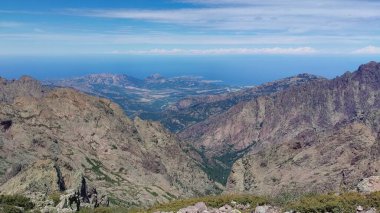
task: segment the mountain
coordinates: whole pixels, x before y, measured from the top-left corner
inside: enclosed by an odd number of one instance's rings
[[[219,114],[188,128],[180,134],[181,138],[187,141],[200,155],[192,158],[201,158],[212,163],[223,165],[224,159],[234,154],[241,154],[233,165],[227,181],[227,191],[234,192],[272,195],[284,192],[316,192],[336,191],[354,188],[360,179],[374,175],[380,174],[380,63],[371,62],[361,66],[353,73],[349,72],[332,80],[319,80],[296,86],[292,86],[285,90],[235,105],[226,112]]]
[[[125,115],[123,110],[118,105],[107,99],[87,95],[70,88],[53,88],[42,86],[39,82],[28,77],[24,77],[19,80],[11,81],[0,78],[0,194],[23,194],[38,200],[45,199],[50,195],[56,193],[63,193],[67,190],[76,189],[84,178],[90,186],[95,187],[98,191],[108,195],[111,203],[128,206],[137,206],[150,205],[156,202],[166,202],[178,197],[184,197],[197,196],[219,192],[220,188],[212,182],[193,160],[184,153],[176,137],[164,129],[160,124],[145,121],[136,117],[133,121]],[[124,80],[109,78],[106,82],[118,82],[123,84]]]
[[[238,103],[251,100],[260,96],[271,94],[285,89],[289,87],[299,85],[313,81],[323,80],[323,78],[308,74],[299,74],[299,75],[286,78],[251,88],[242,89],[238,91],[212,95],[204,95],[187,97],[175,103],[170,105],[162,112],[163,116],[160,120],[167,128],[174,132],[180,132],[190,126],[205,120],[208,118],[226,111]]]
[[[236,87],[231,87],[205,80],[199,77],[186,76],[169,78],[162,77],[157,73],[142,80],[126,75],[104,74],[94,74],[86,76],[60,80],[48,81],[44,84],[61,87],[71,87],[92,95],[108,98],[121,106],[130,117],[138,116],[144,119],[157,120],[161,120],[161,113],[168,105],[186,97],[198,95],[220,94],[235,89],[239,89]]]

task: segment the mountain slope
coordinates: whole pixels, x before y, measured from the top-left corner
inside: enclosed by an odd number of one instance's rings
[[[207,176],[182,150],[176,138],[157,123],[143,121],[138,118],[130,120],[119,106],[106,99],[86,95],[72,89],[60,88],[43,91],[37,81],[29,78],[24,78],[18,81],[11,81],[1,80],[0,91],[0,97],[7,97],[5,101],[0,101],[0,178],[1,182],[0,193],[5,194],[23,193],[33,197],[37,195],[43,197],[55,192],[78,187],[82,176],[94,187],[110,196],[111,202],[129,206],[134,205],[148,205],[157,202],[164,202],[177,197],[185,197],[217,192],[217,187],[208,180]],[[21,88],[22,91],[12,89],[12,93],[7,88]]]
[[[236,152],[247,149],[245,156],[234,164],[227,186],[232,191],[239,191],[270,194],[279,192],[288,187],[297,190],[314,190],[318,191],[337,190],[341,188],[351,188],[363,177],[379,173],[380,121],[380,64],[372,62],[362,66],[355,73],[347,73],[333,80],[315,81],[288,89],[268,96],[260,97],[254,100],[236,105],[227,112],[214,117],[207,121],[193,126],[182,137],[194,143],[194,146],[203,148],[206,158],[218,157],[232,150]]]
[[[198,123],[207,119],[212,116],[225,112],[233,106],[241,102],[251,100],[261,96],[271,94],[285,89],[289,87],[299,85],[313,81],[323,80],[323,78],[307,74],[299,74],[299,75],[282,79],[280,80],[268,83],[258,86],[252,88],[242,89],[238,91],[214,95],[200,96],[188,97],[179,101],[176,103],[169,106],[163,113],[165,115],[161,121],[167,128],[174,132],[179,132],[194,124]]]
[[[274,116],[278,125],[276,130],[271,132],[272,136],[263,137],[260,147],[253,149],[251,153],[236,163],[230,177],[228,187],[233,191],[254,191],[258,193],[277,193],[284,190],[309,191],[326,191],[348,189],[353,189],[360,179],[374,175],[379,175],[380,157],[379,153],[380,139],[380,64],[373,62],[360,67],[358,71],[353,73],[347,73],[340,77],[322,84],[311,85],[297,91],[296,89],[285,92],[268,100],[263,100],[264,109],[269,111],[265,113],[264,121],[273,129],[275,121],[270,121],[270,117]],[[276,109],[280,113],[269,115],[270,109]]]

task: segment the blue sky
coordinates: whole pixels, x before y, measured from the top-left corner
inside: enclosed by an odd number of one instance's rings
[[[380,2],[371,0],[321,0],[317,1],[307,0],[194,0],[96,0],[0,0],[0,55],[53,55],[96,54],[153,55],[300,55],[354,54],[359,55],[373,55],[380,54]]]
[[[184,75],[202,75],[212,79],[220,79],[231,84],[257,84],[302,72],[306,72],[332,78],[348,70],[354,70],[361,64],[373,60],[380,61],[380,1],[374,0],[190,0],[0,0],[0,76],[15,78],[23,74],[35,76],[41,79],[79,75],[97,72],[125,73],[141,77],[158,72],[167,76]]]

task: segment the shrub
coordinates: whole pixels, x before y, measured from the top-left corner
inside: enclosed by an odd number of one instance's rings
[[[208,207],[218,208],[226,204],[230,204],[232,200],[242,204],[250,204],[252,208],[254,208],[259,205],[269,204],[268,198],[250,195],[221,195],[217,196],[210,196],[195,198],[185,199],[181,200],[177,200],[164,204],[157,204],[145,211],[152,212],[159,211],[176,211],[182,208],[196,204],[198,202],[204,202]],[[141,213],[144,210],[140,210]]]
[[[101,207],[93,209],[91,208],[81,208],[79,212],[80,213],[120,213],[131,212],[127,209],[122,207]]]
[[[5,205],[22,207],[26,210],[29,210],[33,208],[34,206],[34,205],[30,200],[29,198],[19,195],[1,195],[0,198],[0,205]]]
[[[370,207],[379,208],[380,208],[380,191],[376,192],[374,192],[368,195],[367,194],[368,204]]]
[[[60,200],[60,193],[56,192],[57,193],[53,193],[49,195],[49,199],[53,201],[54,202],[54,206],[57,206],[59,204]]]
[[[23,211],[18,208],[17,208],[13,206],[7,205],[4,205],[0,206],[0,212],[5,213],[22,213]]]
[[[360,194],[355,192],[349,192],[351,193],[346,193],[339,195],[332,194],[312,195],[305,196],[296,201],[290,203],[286,205],[286,209],[290,210],[294,210],[301,213],[306,212],[330,212],[334,213],[349,212],[355,212],[357,206],[362,205],[360,206],[368,207],[368,200],[365,195]]]

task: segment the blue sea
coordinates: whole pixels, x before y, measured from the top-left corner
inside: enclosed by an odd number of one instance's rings
[[[127,56],[105,55],[97,55],[87,56],[82,55],[80,56],[4,56],[0,57],[0,76],[10,79],[18,78],[23,75],[28,75],[41,80],[56,79],[79,76],[94,73],[121,73],[140,78],[144,78],[152,74],[157,73],[167,77],[190,75],[202,76],[208,80],[220,80],[227,84],[239,86],[246,86],[255,85],[302,73],[309,73],[329,78],[333,78],[347,71],[353,71],[357,69],[359,65],[371,61],[380,61],[380,56],[356,56],[352,55],[344,56],[267,56],[165,56]]]

